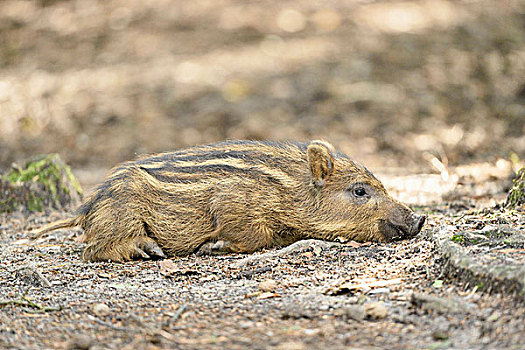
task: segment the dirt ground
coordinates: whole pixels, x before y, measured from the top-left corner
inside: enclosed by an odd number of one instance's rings
[[[73,169],[88,193],[112,166],[140,154],[233,138],[288,140],[326,139],[373,171],[395,197],[430,217],[422,233],[413,240],[389,244],[328,243],[307,241],[288,250],[271,250],[247,256],[196,257],[124,263],[86,263],[80,259],[83,245],[75,240],[80,231],[58,231],[35,242],[27,241],[28,231],[69,214],[64,212],[0,214],[0,348],[13,349],[374,349],[524,349],[525,307],[522,296],[448,273],[443,257],[430,238],[442,224],[469,231],[500,224],[525,233],[525,211],[506,211],[497,206],[504,201],[512,173],[525,157],[525,4],[519,0],[441,1],[227,1],[62,0],[0,1],[0,172],[39,153],[58,152]],[[487,246],[486,262],[523,263],[522,247]]]
[[[454,206],[432,206],[418,209],[431,215],[423,233],[413,240],[390,244],[327,243],[307,241],[288,252],[274,250],[248,255],[232,255],[216,257],[189,257],[155,261],[141,261],[126,263],[86,263],[81,260],[82,244],[75,241],[78,231],[59,231],[34,243],[27,242],[26,231],[48,221],[63,217],[64,213],[31,215],[13,214],[1,216],[2,238],[0,284],[2,299],[0,309],[0,348],[150,349],[204,349],[209,348],[250,349],[377,349],[520,349],[524,347],[525,309],[522,297],[506,293],[483,291],[482,285],[469,285],[443,275],[443,260],[428,237],[434,229],[444,223],[457,223],[474,209],[465,201]],[[499,219],[508,218],[506,223],[521,230],[525,228],[525,213],[510,216],[502,212]],[[487,224],[482,215],[478,215],[478,226]]]
[[[154,1],[130,0],[22,1],[0,1],[0,165],[5,166],[38,153],[58,152],[73,167],[108,168],[141,153],[171,150],[180,147],[235,138],[304,140],[323,138],[370,167],[401,166],[418,171],[430,169],[428,155],[437,156],[443,163],[455,165],[473,161],[491,161],[525,153],[525,59],[524,2],[519,0],[447,1],[284,1]]]

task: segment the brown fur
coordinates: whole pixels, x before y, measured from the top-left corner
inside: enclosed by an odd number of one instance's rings
[[[304,238],[334,239],[339,236],[360,241],[385,241],[416,235],[425,220],[412,214],[411,210],[388,195],[384,187],[367,169],[334,150],[330,144],[316,140],[309,144],[247,141],[228,141],[221,143],[190,148],[170,153],[152,155],[119,165],[78,210],[75,217],[42,229],[39,234],[58,228],[80,226],[84,229],[87,245],[82,256],[89,261],[106,260],[123,261],[141,257],[186,255],[195,252],[201,253],[250,252],[263,248],[287,245]],[[366,190],[367,196],[358,196],[358,187]]]

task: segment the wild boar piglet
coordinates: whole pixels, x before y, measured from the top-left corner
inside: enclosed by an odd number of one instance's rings
[[[341,237],[352,240],[386,242],[413,237],[420,232],[425,222],[425,216],[416,215],[412,210],[389,195],[380,181],[369,171],[323,141],[313,141],[309,143],[261,141],[226,141],[214,144],[193,147],[172,152],[145,156],[116,166],[107,178],[78,209],[73,218],[52,224],[42,229],[38,235],[59,228],[79,226],[84,230],[86,246],[82,256],[89,261],[123,261],[139,258],[158,258],[191,254],[221,254],[231,252],[249,253],[262,248],[288,245],[301,239],[312,238],[331,240]]]

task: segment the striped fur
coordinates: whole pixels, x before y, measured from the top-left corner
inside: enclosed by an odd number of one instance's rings
[[[303,238],[334,239],[339,236],[356,240],[384,241],[389,239],[381,230],[380,222],[409,222],[410,209],[390,197],[382,185],[367,169],[351,160],[345,155],[334,150],[330,144],[320,141],[304,143],[261,141],[228,141],[219,143],[141,157],[115,167],[109,176],[77,211],[76,216],[64,225],[82,226],[87,244],[83,257],[90,261],[104,260],[123,261],[148,255],[148,249],[155,246],[168,256],[183,255],[195,252],[213,253],[236,252],[252,252],[261,248],[286,245]],[[348,190],[357,183],[367,185],[373,195],[365,203],[353,197]]]

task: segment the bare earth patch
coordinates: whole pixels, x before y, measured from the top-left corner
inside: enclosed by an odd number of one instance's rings
[[[415,239],[391,244],[332,243],[308,241],[286,249],[284,253],[276,249],[251,255],[231,255],[215,257],[192,256],[160,261],[140,261],[122,264],[110,263],[85,263],[80,258],[83,245],[75,241],[78,230],[58,231],[33,243],[26,241],[26,230],[66,215],[62,213],[26,216],[18,213],[1,216],[0,325],[0,347],[7,348],[161,349],[165,348],[294,349],[346,348],[351,347],[402,349],[411,348],[522,348],[525,328],[525,310],[522,300],[511,294],[482,292],[482,288],[447,278],[442,268],[444,262],[428,234],[443,221],[444,214],[451,218],[460,217],[467,212],[443,206],[425,207],[432,213],[424,233]],[[485,225],[483,215],[468,214],[468,220]],[[519,220],[506,222],[509,226],[523,225],[523,212],[519,212]]]

